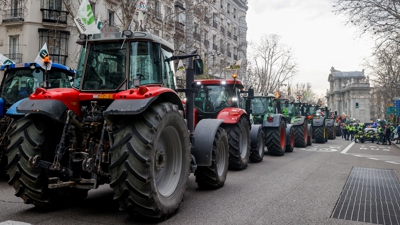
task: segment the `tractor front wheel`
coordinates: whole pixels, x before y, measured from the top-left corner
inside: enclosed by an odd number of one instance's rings
[[[295,147],[303,147],[303,148],[307,146],[308,136],[308,130],[307,123],[305,120],[303,125],[295,126],[294,127],[294,133],[295,143]]]
[[[212,162],[211,166],[198,166],[195,172],[196,181],[199,187],[209,189],[217,189],[223,186],[226,179],[229,161],[229,149],[228,138],[226,133],[223,128],[218,128],[218,129],[213,142],[212,153]]]
[[[245,117],[241,117],[237,124],[229,125],[225,125],[224,128],[228,134],[229,146],[229,152],[230,156],[229,159],[229,169],[234,170],[244,170],[248,165],[250,153],[250,132],[249,128],[250,126],[249,122]]]
[[[189,136],[186,123],[178,106],[170,103],[159,103],[151,106],[143,113],[128,121],[122,121],[120,129],[114,132],[114,143],[110,150],[111,154],[111,163],[109,167],[111,174],[111,180],[110,187],[114,189],[114,200],[118,201],[119,205],[119,209],[126,212],[130,215],[134,215],[138,214],[147,217],[162,219],[166,219],[175,214],[179,207],[186,189],[190,166],[190,147]]]
[[[263,161],[264,156],[265,152],[264,138],[264,134],[262,130],[263,129],[258,129],[257,132],[256,140],[254,140],[252,139],[250,156],[250,160],[251,162],[255,162],[257,163]],[[254,143],[252,142],[254,141]]]
[[[268,152],[268,153],[272,155],[283,156],[286,150],[286,134],[285,127],[286,127],[285,123],[282,119],[280,122],[280,126],[278,127],[271,127],[265,128],[264,133],[265,131],[265,145],[267,146]]]

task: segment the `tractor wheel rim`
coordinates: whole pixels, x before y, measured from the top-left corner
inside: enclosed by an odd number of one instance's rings
[[[246,157],[248,149],[248,144],[249,136],[248,138],[247,133],[248,133],[245,127],[241,127],[241,131],[239,135],[239,140],[240,154],[242,159],[244,159]]]
[[[284,148],[286,144],[285,135],[285,129],[283,126],[280,131],[280,141],[281,149],[285,149]]]
[[[222,176],[224,174],[225,170],[225,166],[227,162],[227,158],[226,153],[225,155],[225,150],[227,147],[224,142],[220,141],[218,145],[218,149],[216,157],[217,170],[218,176]],[[224,152],[220,152],[223,151],[224,151]]]
[[[182,142],[179,133],[176,128],[172,126],[167,126],[160,135],[157,145],[155,154],[154,165],[156,188],[162,196],[167,197],[172,195],[176,189],[179,183],[181,177],[180,176],[182,169]]]

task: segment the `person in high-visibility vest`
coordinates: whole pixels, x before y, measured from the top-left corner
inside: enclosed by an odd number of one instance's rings
[[[349,138],[351,131],[351,126],[352,125],[348,124],[346,126],[347,133],[346,131],[346,140],[349,140]]]
[[[357,130],[356,126],[357,125],[353,124],[351,126],[351,141],[353,141],[355,134]]]
[[[383,129],[381,125],[378,125],[378,127],[377,131],[379,136],[379,140],[378,140],[377,144],[382,143],[383,145],[383,136],[384,134]]]

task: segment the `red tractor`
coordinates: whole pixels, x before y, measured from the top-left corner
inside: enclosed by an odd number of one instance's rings
[[[241,91],[244,87],[241,81],[235,79],[223,79],[199,80],[195,81],[196,90],[195,97],[195,116],[196,122],[209,118],[221,120],[222,126],[228,135],[229,143],[229,169],[236,170],[242,170],[247,167],[249,160],[253,162],[259,162],[263,160],[264,152],[263,137],[262,130],[260,125],[250,125],[250,102],[254,94],[252,88],[247,91]],[[246,99],[242,97],[241,93],[249,93]],[[250,133],[250,130],[255,131]]]
[[[228,166],[225,160],[229,157],[228,138],[221,125],[223,121],[215,119],[204,119],[198,122],[194,130],[194,91],[192,86],[195,74],[202,74],[203,67],[202,61],[194,51],[190,55],[174,56],[173,45],[158,37],[145,32],[134,32],[127,30],[122,32],[87,35],[82,34],[77,42],[82,49],[74,84],[72,88],[38,89],[18,106],[17,111],[27,115],[15,123],[14,130],[9,136],[10,143],[6,150],[8,161],[9,184],[15,189],[15,193],[27,203],[47,207],[85,198],[89,189],[97,189],[101,184],[109,184],[114,191],[114,198],[119,204],[119,208],[131,215],[139,215],[156,218],[167,218],[176,213],[183,198],[190,172],[194,172],[199,186],[209,188],[221,188],[225,182]],[[188,59],[187,84],[185,91],[187,95],[186,110],[175,89],[174,60]]]

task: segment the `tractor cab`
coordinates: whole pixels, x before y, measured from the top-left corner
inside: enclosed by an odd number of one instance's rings
[[[244,88],[243,84],[238,80],[228,80],[212,79],[210,80],[195,80],[195,88],[197,91],[194,97],[194,106],[198,113],[198,121],[202,119],[209,118],[217,118],[218,114],[223,110],[229,108],[244,108],[245,103],[240,90]]]
[[[277,106],[275,100],[274,102],[275,97],[273,94],[269,94],[266,96],[255,96],[253,100],[251,101],[251,105],[253,120],[255,124],[261,124],[263,123],[264,117],[269,117],[275,115],[276,113]]]

